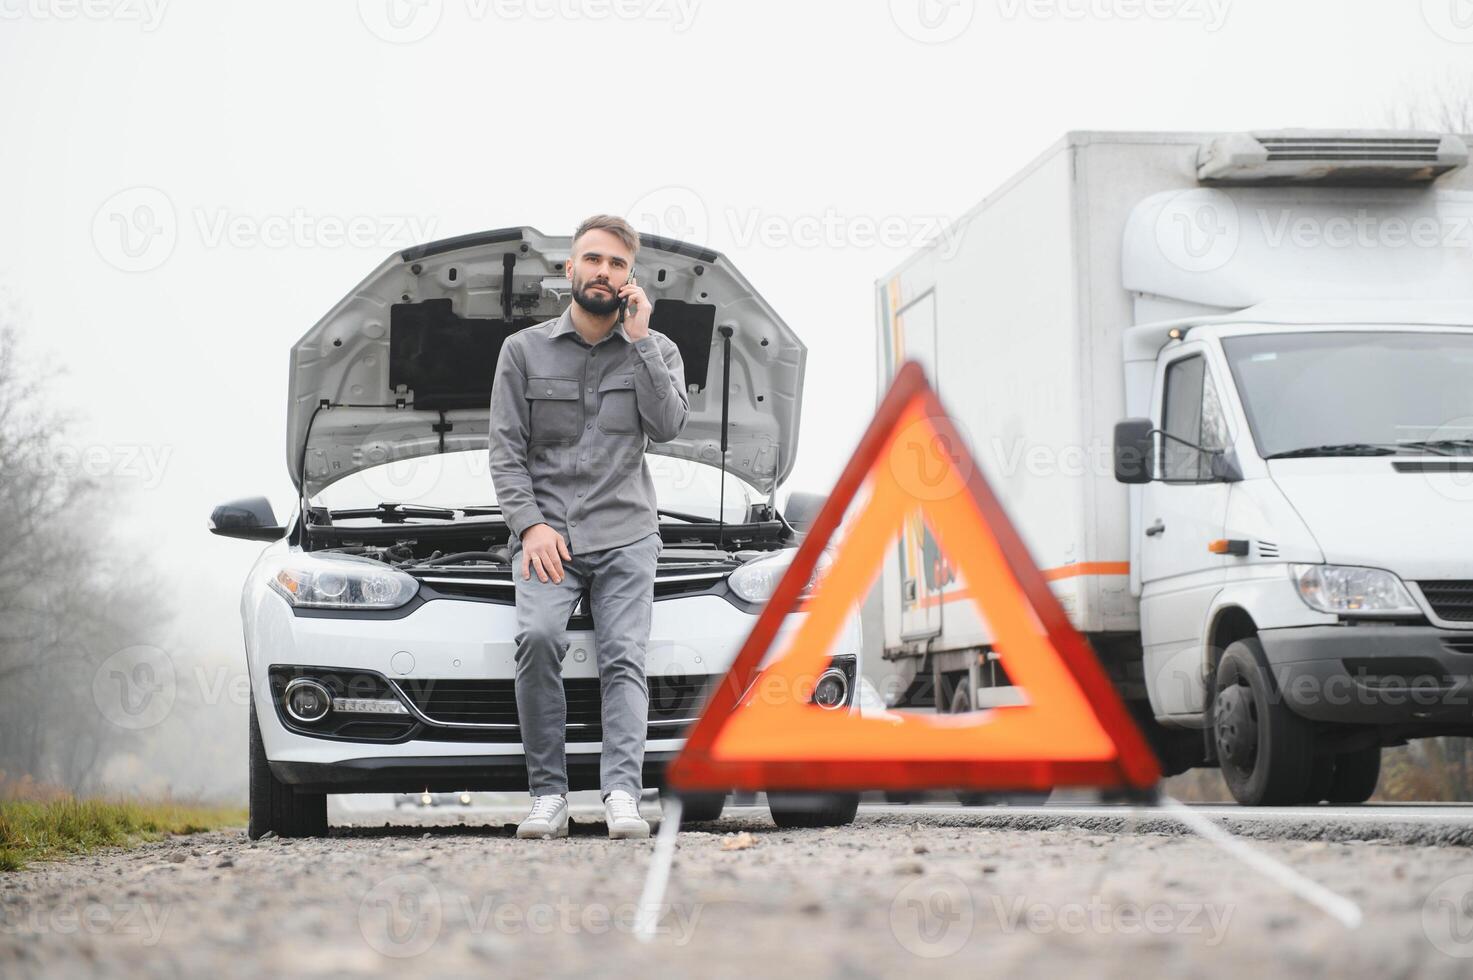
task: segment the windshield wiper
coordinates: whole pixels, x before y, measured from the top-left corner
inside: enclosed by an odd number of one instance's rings
[[[1264,457],[1268,460],[1311,457],[1352,456],[1379,456],[1394,455],[1405,452],[1431,452],[1441,455],[1451,455],[1446,452],[1428,447],[1424,448],[1422,443],[1345,443],[1306,447],[1274,453]]]
[[[329,511],[332,518],[354,518],[377,517],[386,523],[401,523],[408,518],[418,518],[452,520],[456,517],[455,509],[393,503],[380,503],[378,507]]]
[[[1458,455],[1450,450],[1473,450],[1473,438],[1456,438],[1454,439],[1415,440],[1402,443],[1407,446],[1441,455]]]
[[[656,513],[660,516],[671,517],[688,523],[707,524],[714,524],[718,523],[717,519],[670,510],[662,509],[658,509]]]

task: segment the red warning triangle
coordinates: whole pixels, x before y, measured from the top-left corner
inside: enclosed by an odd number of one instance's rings
[[[857,449],[726,675],[667,772],[668,784],[679,790],[916,789],[1048,789],[1056,786],[1151,787],[1161,778],[1157,761],[1083,636],[1072,626],[916,362],[903,365]],[[907,518],[918,510],[957,568],[992,631],[998,656],[1009,678],[1026,692],[1028,702],[960,716],[885,713],[875,718],[819,708],[798,693],[823,671],[842,624],[874,584],[887,548]],[[819,589],[804,604],[776,659],[761,667],[848,508],[863,487],[870,496],[844,536]]]

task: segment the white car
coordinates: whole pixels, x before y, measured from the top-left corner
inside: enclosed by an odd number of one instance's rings
[[[263,496],[217,506],[209,524],[215,534],[269,542],[247,578],[241,604],[251,689],[249,835],[310,836],[326,833],[326,794],[526,790],[527,778],[514,701],[514,585],[486,459],[490,383],[501,343],[514,331],[558,316],[571,300],[565,269],[571,240],[517,227],[441,241],[396,253],[359,284],[293,347],[290,367],[287,463],[299,500],[289,520],[280,522]],[[643,782],[655,788],[702,707],[707,688],[722,677],[794,553],[802,509],[811,519],[821,499],[794,493],[786,520],[776,507],[776,489],[794,465],[806,348],[721,254],[646,235],[635,268],[655,302],[652,327],[672,338],[683,355],[692,412],[679,439],[647,448],[660,499],[662,538],[647,664],[651,703]],[[570,648],[563,666],[568,702],[567,757],[571,790],[598,788],[600,702],[592,623],[584,600],[569,621]],[[858,614],[850,617],[808,699],[829,710],[857,711],[860,641]],[[773,795],[771,813],[782,826],[837,825],[853,820],[857,794]],[[721,814],[722,796],[686,799],[686,820],[713,819]]]

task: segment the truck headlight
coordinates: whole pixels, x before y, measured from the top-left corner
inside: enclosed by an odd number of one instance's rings
[[[743,600],[754,603],[762,603],[768,601],[791,564],[798,549],[784,549],[773,554],[752,560],[734,570],[728,578],[731,589]],[[827,573],[832,563],[832,555],[826,550],[821,553],[813,573],[800,595],[806,598],[814,591]]]
[[[319,558],[306,554],[297,554],[284,559],[268,582],[295,607],[367,610],[397,608],[410,601],[418,590],[419,582],[407,574],[370,559],[346,555],[336,555],[330,559]]]
[[[1290,566],[1291,575],[1296,582],[1301,599],[1310,607],[1321,612],[1350,616],[1420,615],[1421,611],[1400,579],[1389,571],[1374,568],[1319,564],[1308,565],[1296,564]]]

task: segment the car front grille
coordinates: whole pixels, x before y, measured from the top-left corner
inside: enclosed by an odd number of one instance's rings
[[[1435,580],[1433,581],[1421,581],[1417,583],[1436,615],[1446,621],[1473,622],[1473,580]]]
[[[394,681],[401,692],[429,723],[419,737],[444,740],[521,741],[513,679],[405,679]],[[720,678],[710,675],[688,676],[656,676],[648,678],[649,695],[648,738],[671,738],[680,737],[699,715],[710,686]],[[598,678],[564,678],[567,719],[566,738],[571,742],[598,741],[602,739],[601,690]]]

